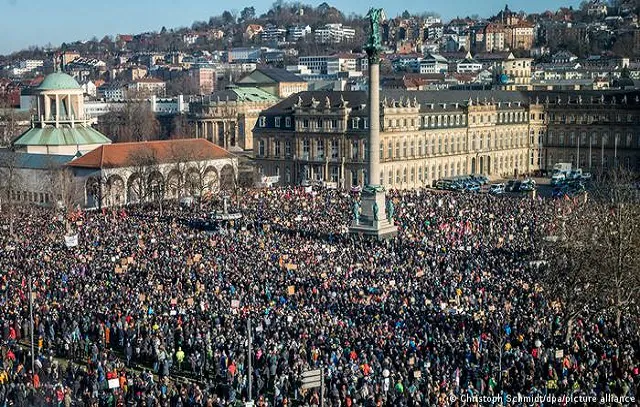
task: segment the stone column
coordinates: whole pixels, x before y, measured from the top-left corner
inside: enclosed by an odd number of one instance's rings
[[[368,42],[365,47],[367,53],[369,66],[369,98],[368,102],[369,122],[368,137],[367,141],[368,157],[366,169],[368,179],[367,186],[362,190],[360,202],[354,202],[351,210],[355,213],[350,229],[350,233],[366,235],[379,238],[391,237],[397,235],[397,228],[394,224],[392,213],[387,216],[387,210],[391,204],[386,199],[384,188],[381,184],[380,175],[380,136],[379,73],[379,56],[381,51],[379,26],[383,13],[382,9],[372,9],[367,13],[371,23],[372,32]]]
[[[380,127],[379,76],[379,61],[370,57],[369,64],[369,101],[368,105],[369,111],[369,125],[368,154],[368,165],[367,172],[369,180],[368,185],[376,186],[381,185],[380,174],[380,156],[379,152],[380,136]]]
[[[55,127],[57,128],[59,124],[60,112],[60,107],[59,102],[60,102],[58,93],[55,96],[55,105],[56,109],[55,110],[56,114],[55,119]]]
[[[45,95],[43,99],[44,103],[44,120],[46,121],[50,119],[51,109],[51,100],[49,96],[47,95]]]

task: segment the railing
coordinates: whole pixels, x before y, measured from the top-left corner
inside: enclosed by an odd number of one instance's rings
[[[74,115],[51,115],[47,118],[44,117],[44,115],[39,116],[35,115],[31,115],[31,121],[34,122],[52,123],[59,122],[66,122],[70,121],[77,122],[83,122],[89,119],[89,118],[83,116],[77,117]]]

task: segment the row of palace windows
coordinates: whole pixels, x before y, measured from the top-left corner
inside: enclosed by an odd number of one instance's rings
[[[455,115],[432,115],[424,116],[420,119],[412,118],[392,118],[385,121],[387,128],[402,128],[415,127],[419,125],[424,128],[448,127],[463,126],[467,125],[467,115],[457,114]],[[497,116],[498,123],[523,123],[528,121],[528,112],[520,111],[514,112],[500,112]],[[471,121],[474,125],[477,121],[480,123],[490,123],[493,116],[481,114],[482,115],[471,115]]]
[[[569,114],[571,115],[557,113],[557,114],[552,112],[550,115],[550,121],[556,123],[569,123],[586,124],[594,122],[603,122],[609,121],[617,123],[632,123],[640,120],[640,116],[631,114],[611,113],[603,113],[591,114],[585,113],[577,115]]]
[[[439,154],[461,153],[466,152],[468,148],[466,135],[454,136],[446,136],[437,138],[425,139],[405,141],[388,141],[386,145],[386,152],[384,142],[380,144],[380,159],[391,159],[408,158]],[[471,137],[471,150],[496,149],[525,147],[527,141],[526,134],[499,134],[495,137],[480,135]],[[303,139],[300,146],[301,150],[301,159],[323,159],[327,158],[336,159],[341,157],[339,139],[333,139],[325,143],[323,139],[314,140],[308,139]],[[280,157],[291,158],[294,153],[294,145],[291,140],[279,141],[272,141],[268,152],[265,140],[261,139],[257,141],[258,147],[257,155],[261,157],[269,156]],[[366,140],[352,140],[348,152],[344,153],[352,160],[366,160]],[[535,140],[535,134],[531,134],[529,142],[533,145]],[[312,146],[316,149],[312,152]]]
[[[327,128],[331,129],[335,129],[339,128],[339,119],[321,119],[323,118],[311,119],[305,118],[300,120],[300,124],[303,129],[315,129],[322,130]],[[292,118],[288,116],[283,118],[278,116],[274,118],[274,128],[282,128],[283,123],[285,128],[292,128]],[[356,117],[351,119],[351,129],[368,129],[368,119]],[[258,121],[258,126],[263,128],[266,127],[267,123],[266,117],[261,116]]]
[[[453,163],[449,163],[428,165],[399,169],[382,170],[380,174],[380,179],[384,182],[386,179],[388,185],[398,185],[417,182],[425,182],[441,178],[467,174],[470,170],[467,169],[466,161],[460,161]],[[524,168],[526,164],[526,154],[512,155],[505,157],[496,157],[492,160],[493,166],[493,171],[497,172],[501,171],[510,170],[514,168]],[[338,166],[332,166],[328,175],[331,182],[338,182],[340,171]],[[351,184],[355,185],[359,184],[359,170],[351,170]],[[320,179],[324,177],[324,166],[315,167],[314,175]],[[291,182],[291,171],[289,167],[286,167],[284,173],[285,182]],[[281,175],[280,167],[273,167],[273,175]],[[535,157],[533,150],[530,154],[530,162],[533,166]],[[361,170],[362,174],[366,181],[366,171]],[[264,169],[259,165],[258,170],[262,174]]]
[[[578,167],[586,168],[593,167],[602,167],[606,168],[610,165],[621,165],[627,168],[631,169],[634,164],[636,169],[640,169],[640,157],[635,157],[635,163],[632,162],[632,158],[627,156],[625,157],[609,157],[608,155],[598,154],[593,154],[589,156],[588,154],[580,154],[579,159],[579,163],[576,163],[576,155],[574,154],[567,155],[563,154],[556,156],[549,154],[547,162],[552,163],[559,161],[566,161],[570,162]]]
[[[456,137],[452,135],[441,138],[432,138],[429,142],[423,139],[419,140],[417,146],[414,140],[401,142],[396,140],[395,144],[391,141],[387,142],[386,156],[383,145],[380,146],[380,157],[389,159],[431,155],[439,154],[458,153],[467,151],[467,142],[466,135]],[[471,140],[471,150],[481,150],[485,148],[491,149],[524,147],[526,142],[526,134],[520,134],[512,135],[506,134],[498,134],[496,138],[488,135],[473,136]],[[533,146],[535,140],[532,138],[530,141]]]
[[[467,119],[465,115],[459,114],[455,115],[431,115],[420,118],[403,118],[399,119],[393,118],[385,121],[387,128],[415,127],[418,125],[424,128],[453,127],[467,125]],[[338,119],[321,119],[323,118],[311,119],[306,118],[301,120],[301,127],[304,129],[322,129],[327,128],[334,129],[338,128]],[[497,116],[497,121],[499,124],[510,123],[523,123],[528,121],[528,112],[518,111],[516,112],[500,112]],[[282,128],[284,123],[284,128],[292,128],[292,118],[288,116],[282,120],[282,117],[274,117],[274,128]],[[351,129],[368,129],[368,118],[351,118]],[[477,121],[480,123],[490,123],[493,117],[493,115],[471,115],[471,121],[474,125]],[[266,117],[260,116],[258,123],[259,127],[266,127]]]
[[[325,154],[329,154],[329,158],[334,159],[338,159],[340,155],[339,139],[331,139],[326,146],[322,139],[317,140],[305,139],[301,141],[301,146],[302,159],[323,159],[327,158]],[[289,158],[293,157],[294,151],[294,144],[291,140],[279,141],[273,141],[268,155],[265,140],[258,140],[258,156],[262,157],[267,156],[281,157],[283,153],[285,158]],[[351,143],[351,159],[365,159],[366,142],[363,140],[353,140]],[[315,148],[315,152],[312,155],[312,144]]]
[[[600,135],[596,132],[591,133],[590,137],[585,131],[578,137],[575,132],[571,132],[568,136],[563,132],[558,132],[557,136],[553,131],[549,131],[548,134],[548,145],[574,146],[578,144],[587,146],[590,144],[593,146],[609,146],[632,147],[633,141],[633,133],[628,132],[625,136],[618,133],[611,137],[605,132]],[[640,135],[638,135],[635,146],[640,147]]]
[[[431,172],[429,172],[429,165],[407,168],[385,171],[381,171],[380,176],[381,181],[387,180],[387,184],[392,185],[397,185],[409,182],[414,183],[416,179],[420,182],[461,175],[465,175],[469,172],[464,161],[460,161],[456,163],[435,164],[431,166]],[[493,161],[494,172],[509,170],[513,168],[524,168],[526,165],[526,155],[520,155],[505,157],[496,157]],[[533,165],[534,155],[532,151],[530,159]]]
[[[43,192],[19,191],[15,190],[7,191],[7,198],[15,202],[33,203],[40,204],[46,204],[50,203],[53,199],[53,195],[49,193]]]

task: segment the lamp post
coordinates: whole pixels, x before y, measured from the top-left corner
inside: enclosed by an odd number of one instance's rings
[[[30,330],[31,352],[31,367],[32,375],[35,375],[35,355],[34,336],[34,332],[33,309],[33,293],[32,282],[32,278],[30,275],[29,280],[29,301],[30,323]]]
[[[247,374],[248,378],[248,402],[251,403],[252,401],[252,342],[251,323],[251,319],[249,315],[247,318],[247,342],[248,364],[248,370]]]

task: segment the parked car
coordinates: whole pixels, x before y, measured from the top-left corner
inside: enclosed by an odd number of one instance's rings
[[[508,192],[518,192],[520,189],[520,181],[516,180],[511,180],[509,181],[508,181],[506,186],[505,189]]]
[[[503,194],[505,191],[505,185],[502,183],[498,183],[500,184],[492,184],[489,188],[489,193],[495,195]]]
[[[476,184],[470,184],[469,186],[468,184],[465,190],[467,192],[479,192],[480,190],[480,186]]]
[[[488,179],[486,176],[478,174],[476,174],[471,176],[471,179],[475,181],[480,183],[480,185],[484,185],[488,183]]]
[[[520,185],[520,190],[523,191],[527,192],[535,190],[536,186],[536,182],[532,179],[525,179]]]
[[[563,183],[566,179],[566,177],[564,173],[558,172],[553,175],[551,179],[551,185],[558,185]]]

